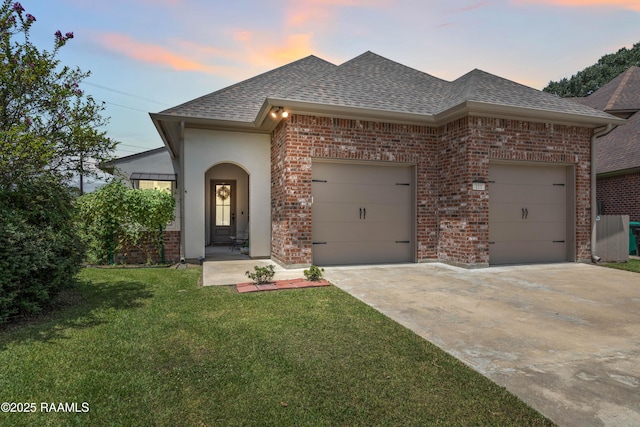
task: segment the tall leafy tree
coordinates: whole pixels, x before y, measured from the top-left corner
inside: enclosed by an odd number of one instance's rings
[[[44,309],[57,293],[71,283],[84,257],[83,245],[73,224],[74,215],[73,194],[68,184],[72,174],[84,171],[84,160],[91,158],[100,161],[108,158],[115,145],[100,128],[106,122],[101,114],[104,107],[82,92],[78,85],[89,74],[78,69],[62,65],[56,57],[59,52],[73,37],[73,33],[57,31],[52,36],[53,46],[51,50],[41,50],[32,43],[29,33],[37,18],[26,11],[21,3],[3,0],[0,6],[0,323],[18,314],[35,313]]]
[[[107,123],[101,114],[104,109],[103,105],[84,93],[79,87],[82,80],[89,76],[89,72],[61,65],[56,54],[75,36],[71,31],[63,34],[60,30],[53,34],[53,49],[41,50],[31,42],[29,31],[37,18],[26,12],[21,3],[4,0],[0,12],[0,164],[1,178],[6,184],[26,176],[52,172],[68,178],[75,172],[87,172],[84,167],[84,160],[92,158],[100,162],[108,158],[115,145],[100,128]]]
[[[570,78],[564,78],[557,82],[551,81],[543,90],[547,92],[555,94],[561,97],[582,97],[587,96],[594,92],[604,85],[612,80],[631,66],[640,66],[640,43],[635,43],[632,48],[622,48],[615,53],[602,56],[597,63],[578,72]]]

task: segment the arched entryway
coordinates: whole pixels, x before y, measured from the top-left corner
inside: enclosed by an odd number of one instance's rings
[[[205,240],[205,245],[210,246],[232,246],[234,237],[241,236],[248,236],[249,228],[249,175],[242,167],[231,163],[220,163],[211,167],[205,174]]]

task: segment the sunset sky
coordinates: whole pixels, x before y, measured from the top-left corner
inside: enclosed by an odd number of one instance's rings
[[[20,0],[26,11],[38,18],[32,34],[34,42],[42,48],[51,49],[56,30],[73,31],[76,37],[60,51],[62,63],[93,72],[81,87],[97,99],[105,102],[111,121],[107,129],[109,136],[121,142],[117,155],[123,156],[161,146],[162,142],[148,115],[312,54],[338,65],[368,50],[446,80],[453,80],[475,68],[542,90],[549,81],[567,77],[594,63],[603,55],[640,42],[640,0],[295,0],[248,1],[188,0]]]

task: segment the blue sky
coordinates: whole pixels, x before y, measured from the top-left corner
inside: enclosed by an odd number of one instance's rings
[[[475,67],[541,90],[549,81],[567,77],[594,63],[603,55],[640,42],[640,0],[307,0],[235,1],[201,0],[20,0],[23,7],[38,19],[32,28],[33,41],[42,48],[52,48],[55,30],[74,31],[75,37],[61,51],[59,57],[64,65],[76,66],[93,73],[81,87],[96,99],[106,102],[106,115],[111,118],[107,130],[110,137],[121,142],[116,155],[123,156],[161,146],[162,142],[148,115],[222,88],[242,80],[312,54],[336,64],[342,63],[368,50],[446,80],[454,80]]]

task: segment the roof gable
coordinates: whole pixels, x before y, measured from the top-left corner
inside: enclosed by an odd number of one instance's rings
[[[329,105],[421,114],[431,114],[435,113],[450,83],[430,75],[382,57],[371,52],[367,52],[343,64],[303,86],[288,92],[282,99]]]
[[[161,112],[160,114],[219,120],[225,120],[251,122],[255,120],[258,113],[266,98],[281,96],[293,87],[298,87],[335,68],[335,65],[312,55],[299,60],[193,100]]]
[[[554,95],[528,87],[510,80],[505,79],[480,70],[474,70],[455,80],[452,84],[440,108],[442,112],[466,102],[474,102],[499,106],[578,115],[597,118],[609,118],[608,114]]]

